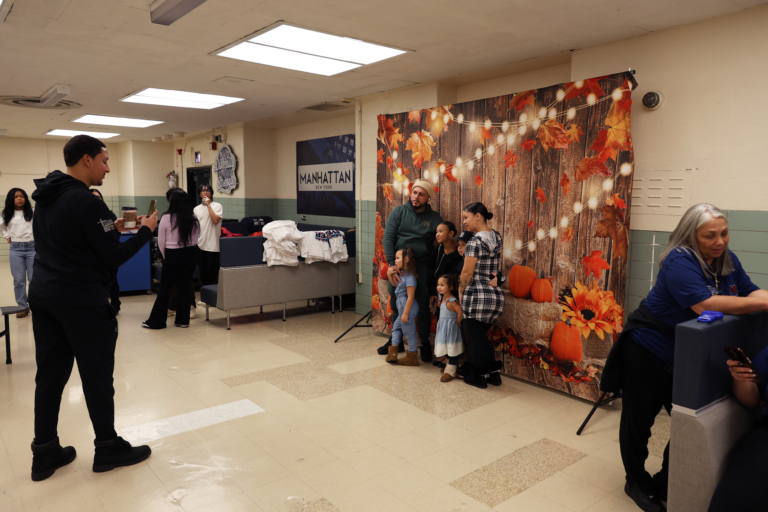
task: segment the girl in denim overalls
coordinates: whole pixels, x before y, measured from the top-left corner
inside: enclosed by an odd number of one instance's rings
[[[395,282],[394,274],[390,279],[392,284],[395,288],[397,309],[400,314],[393,324],[392,331],[392,343],[389,347],[386,361],[392,364],[407,366],[418,366],[417,350],[418,346],[416,331],[416,318],[419,312],[419,307],[415,299],[415,293],[418,276],[415,251],[410,247],[406,247],[396,252],[396,266],[400,275],[400,283]],[[398,346],[403,336],[406,338],[407,344],[406,356],[398,360]]]

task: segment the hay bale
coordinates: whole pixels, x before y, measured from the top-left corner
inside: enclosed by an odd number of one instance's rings
[[[501,327],[508,327],[518,334],[525,343],[535,343],[548,347],[555,326],[562,318],[562,307],[555,302],[537,303],[531,300],[516,298],[505,290],[505,307],[497,325]]]
[[[592,364],[603,366],[613,345],[613,335],[610,333],[604,333],[604,338],[602,341],[595,332],[591,331],[589,336],[585,338],[582,337],[582,341],[583,351],[585,359],[591,360]]]

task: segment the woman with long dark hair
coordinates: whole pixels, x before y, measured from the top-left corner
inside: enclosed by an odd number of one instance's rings
[[[20,188],[12,188],[7,195],[4,208],[0,217],[0,228],[3,232],[3,236],[10,245],[9,260],[14,283],[14,291],[17,304],[27,309],[15,315],[19,318],[26,317],[29,312],[29,306],[27,302],[27,282],[31,282],[33,274],[33,263],[35,255],[35,249],[33,233],[33,210],[26,192]]]
[[[191,282],[196,264],[197,245],[200,228],[199,221],[193,212],[192,203],[188,194],[181,189],[172,194],[168,210],[163,216],[158,227],[158,247],[164,258],[159,292],[149,318],[141,326],[151,329],[161,329],[166,327],[167,314],[172,285],[177,282],[175,326],[185,328],[189,326],[191,302],[194,298],[190,295],[187,283]]]
[[[505,301],[503,291],[498,287],[490,284],[500,269],[503,243],[501,235],[488,227],[487,221],[494,217],[481,202],[475,202],[465,207],[462,213],[463,223],[466,229],[475,233],[466,246],[464,256],[464,266],[460,277],[459,290],[465,325],[471,346],[472,358],[471,365],[461,371],[464,382],[479,388],[487,388],[487,384],[501,385],[500,369],[502,365],[496,361],[494,348],[486,333],[495,321],[501,316]]]

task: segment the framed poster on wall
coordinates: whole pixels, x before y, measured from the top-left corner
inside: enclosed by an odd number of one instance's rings
[[[351,134],[296,142],[297,182],[297,214],[304,214],[355,218],[355,136]]]

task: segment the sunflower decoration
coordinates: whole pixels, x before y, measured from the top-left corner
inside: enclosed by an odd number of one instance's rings
[[[594,280],[591,289],[577,281],[571,290],[564,290],[558,298],[563,310],[562,321],[570,320],[570,324],[578,329],[582,337],[587,338],[593,330],[600,339],[604,339],[605,332],[611,334],[620,329],[620,325],[623,321],[623,309],[617,305],[612,292],[601,291],[596,280]]]

